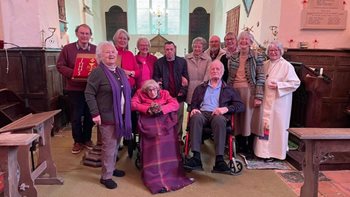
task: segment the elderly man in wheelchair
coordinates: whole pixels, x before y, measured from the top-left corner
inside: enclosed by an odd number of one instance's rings
[[[227,123],[231,118],[233,113],[244,112],[244,105],[237,93],[222,80],[222,78],[224,71],[224,66],[220,61],[215,60],[210,64],[209,71],[209,81],[203,83],[196,87],[192,98],[189,125],[189,130],[191,137],[191,148],[193,155],[191,158],[185,160],[184,164],[184,168],[188,170],[203,170],[202,166],[200,149],[202,144],[203,126],[210,125],[213,135],[216,157],[214,166],[212,172],[225,173],[230,173],[230,168],[224,160],[224,156],[226,136],[227,133],[226,128]]]

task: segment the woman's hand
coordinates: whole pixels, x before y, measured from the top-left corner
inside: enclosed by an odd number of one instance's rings
[[[151,105],[153,113],[157,114],[158,113],[161,111],[161,106],[157,103],[152,103],[152,105]]]
[[[125,74],[129,77],[135,77],[135,71],[131,71],[127,70],[124,69]]]
[[[277,89],[277,82],[275,81],[269,81],[267,85],[269,87],[267,88],[273,89]]]
[[[97,125],[101,125],[101,118],[99,114],[98,116],[97,116],[92,119],[95,124]]]

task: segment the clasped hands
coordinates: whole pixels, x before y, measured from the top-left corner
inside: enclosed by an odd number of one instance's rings
[[[147,113],[150,115],[157,115],[162,113],[161,106],[157,103],[153,102],[153,104],[152,102],[149,108],[148,107]]]
[[[222,115],[228,112],[228,108],[226,107],[221,107],[217,108],[213,111],[211,115],[213,116],[216,115]],[[201,111],[197,109],[193,109],[190,114],[190,116],[191,118],[194,114],[201,113]]]

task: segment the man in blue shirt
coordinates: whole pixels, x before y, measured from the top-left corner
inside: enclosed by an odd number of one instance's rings
[[[200,148],[202,140],[202,134],[203,126],[210,125],[213,133],[214,139],[216,157],[215,164],[212,171],[223,172],[229,172],[230,169],[223,159],[226,137],[226,127],[227,123],[231,118],[232,114],[242,112],[244,111],[244,105],[237,93],[222,80],[222,78],[224,71],[224,65],[218,60],[214,60],[211,64],[209,70],[209,80],[196,87],[192,98],[189,127],[190,129],[193,157],[189,159],[185,162],[184,167],[191,170],[202,169],[202,165],[200,152]]]

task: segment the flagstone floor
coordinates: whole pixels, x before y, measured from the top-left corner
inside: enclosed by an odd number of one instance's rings
[[[152,196],[142,182],[140,177],[140,173],[134,165],[134,159],[129,159],[125,150],[120,153],[121,158],[117,165],[121,169],[127,171],[127,176],[122,178],[115,178],[119,187],[115,190],[109,190],[105,188],[98,182],[101,168],[93,168],[82,165],[81,160],[84,152],[74,155],[70,153],[72,143],[71,132],[69,128],[65,128],[52,138],[52,148],[54,160],[58,169],[58,174],[64,178],[64,185],[37,185],[38,196],[52,197],[91,196]],[[252,170],[244,169],[243,173],[238,176],[234,176],[210,173],[214,161],[212,155],[214,155],[212,144],[206,144],[203,148],[204,154],[202,158],[204,165],[204,172],[191,172],[187,176],[195,178],[195,183],[178,191],[162,194],[162,196],[179,196],[206,197],[217,196],[224,197],[228,196],[271,197],[278,197],[282,196],[286,197],[299,196],[301,187],[303,183],[303,177],[301,172],[296,170],[292,167],[286,170]],[[319,197],[350,197],[350,171],[322,171],[319,182]],[[93,136],[97,137],[94,131]]]
[[[350,170],[343,170],[341,171],[324,171],[320,172],[319,177],[318,197],[350,197]],[[299,195],[301,187],[303,184],[303,177],[302,172],[294,170],[274,170],[279,176],[295,193]]]

